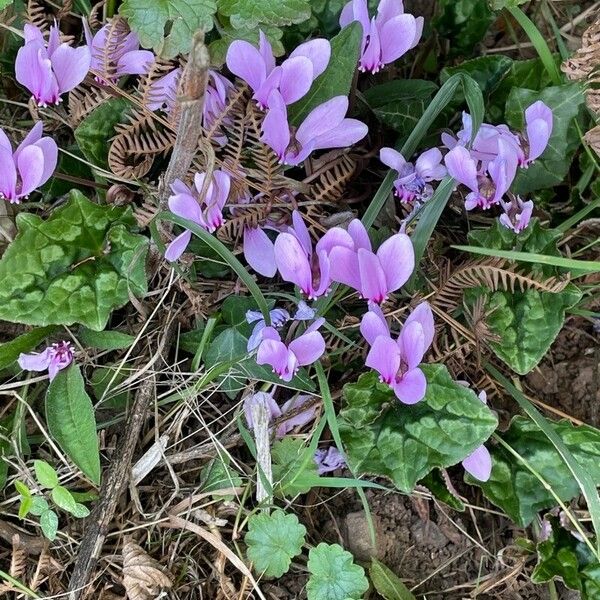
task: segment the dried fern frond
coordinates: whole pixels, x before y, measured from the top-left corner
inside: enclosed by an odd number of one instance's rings
[[[103,19],[102,14],[105,2],[105,0],[101,0],[92,6],[88,19],[88,22],[91,28],[96,29],[101,29]]]
[[[140,103],[145,106],[152,102],[156,101],[154,85],[157,81],[177,68],[183,65],[183,61],[167,60],[157,57],[151,66],[148,73],[139,78],[138,91]]]
[[[235,115],[243,111],[249,100],[248,87],[245,85],[238,85],[228,98],[228,101],[220,115],[212,122],[210,127],[204,130],[204,138],[213,144],[220,135],[223,129],[227,129],[227,135],[228,139],[233,132],[228,125]]]
[[[106,23],[104,43],[101,47],[93,46],[92,53],[97,65],[96,71],[104,78],[110,80],[115,78],[117,63],[115,57],[121,54],[125,46],[127,41],[126,37],[130,31],[128,24],[122,17],[117,16],[109,19]]]
[[[48,33],[53,16],[51,12],[47,12],[47,7],[37,0],[27,0],[26,15],[27,22],[37,27],[44,33]]]
[[[69,92],[68,112],[69,116],[69,123],[74,130],[95,108],[97,108],[112,95],[104,88],[93,86],[79,86]]]
[[[25,574],[27,565],[27,553],[25,548],[20,539],[20,535],[16,534],[12,537],[12,544],[11,561],[9,570],[9,574],[13,579],[18,580],[22,579]],[[4,594],[17,589],[9,582],[5,583],[0,583],[0,594]]]
[[[569,278],[563,279],[555,277],[545,278],[530,274],[526,275],[506,269],[506,261],[502,259],[485,259],[471,262],[458,268],[448,276],[431,299],[431,303],[448,311],[454,310],[461,302],[462,292],[466,289],[482,286],[486,287],[492,291],[501,290],[514,292],[517,288],[521,291],[532,289],[542,292],[557,293],[565,289],[569,282]]]
[[[234,244],[242,238],[244,228],[248,227],[253,228],[257,227],[268,217],[270,210],[267,205],[256,205],[251,207],[235,206],[235,215],[226,221],[224,225],[220,227],[217,233],[218,238],[224,242]]]
[[[324,164],[308,177],[303,182],[311,185],[311,189],[308,195],[312,199],[318,202],[329,202],[333,203],[338,201],[344,196],[348,185],[355,175],[357,171],[357,163],[355,159],[347,153],[337,154],[335,157]]]
[[[138,110],[133,110],[128,116],[129,123],[117,127],[118,133],[113,139],[109,150],[108,161],[111,170],[118,176],[131,180],[141,178],[149,172],[156,157],[167,153],[173,146],[175,138],[175,131],[162,127],[152,115]]]
[[[583,33],[582,40],[582,46],[569,58],[561,65],[561,70],[566,74],[569,79],[574,80],[584,79],[590,76],[592,72],[600,68],[600,17],[598,17],[592,25]]]

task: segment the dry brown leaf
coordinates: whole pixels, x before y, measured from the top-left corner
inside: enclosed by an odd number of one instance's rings
[[[591,148],[595,151],[598,156],[600,156],[600,124],[586,133],[584,138]]]
[[[172,584],[170,577],[164,572],[161,565],[154,559],[147,554],[143,548],[131,541],[125,544],[122,551],[123,559],[123,582],[128,600],[153,600],[162,588],[170,588]]]
[[[584,33],[582,37],[582,45],[573,56],[568,59],[561,65],[561,69],[567,76],[570,80],[579,80],[588,78],[600,65],[600,16]]]

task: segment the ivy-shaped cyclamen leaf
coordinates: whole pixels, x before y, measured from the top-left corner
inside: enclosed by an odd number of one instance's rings
[[[235,28],[249,29],[256,28],[260,25],[280,27],[300,23],[310,18],[311,12],[311,6],[309,0],[218,0],[218,9],[220,13],[230,18],[231,25]]]
[[[96,484],[100,484],[100,460],[94,409],[90,398],[86,392],[84,382],[79,368],[76,364],[72,364],[68,367],[60,371],[49,385],[46,397],[46,419],[49,432],[51,436],[74,463]]]
[[[355,600],[361,598],[368,588],[369,584],[363,568],[355,563],[352,555],[337,544],[320,543],[317,547],[311,549],[309,553],[308,568],[310,575],[307,585],[307,594],[308,600]]]
[[[293,514],[287,514],[278,509],[270,514],[263,513],[252,515],[248,521],[248,531],[244,538],[248,547],[247,551],[248,557],[254,564],[255,571],[264,574],[269,577],[280,577],[287,572],[291,563],[291,559],[300,554],[306,533],[306,529]]]
[[[421,365],[427,379],[427,390],[424,400],[414,405],[401,404],[387,385],[379,383],[377,375],[373,372],[362,375],[357,382],[344,387],[345,406],[340,413],[340,430],[350,465],[355,473],[377,475],[387,477],[403,492],[410,493],[418,481],[435,468],[445,468],[460,462],[490,437],[497,425],[497,419],[487,406],[482,403],[473,391],[455,382],[444,365]]]
[[[522,528],[530,524],[538,511],[555,506],[557,500],[540,482],[538,478],[520,461],[501,446],[489,445],[493,465],[490,479],[484,483],[467,476],[469,483],[481,487],[488,499],[502,509],[516,523]],[[554,492],[562,501],[567,502],[580,493],[580,487],[563,459],[547,436],[531,421],[523,417],[515,417],[507,431],[501,434],[502,439],[526,461],[550,486]],[[584,425],[576,427],[566,421],[550,423],[573,456],[589,474],[596,486],[600,486],[600,431],[590,426]]]
[[[148,242],[146,237],[129,232],[135,225],[130,209],[114,206],[100,206],[86,199],[80,191],[72,190],[67,204],[55,210],[46,221],[36,215],[24,213],[17,214],[18,234],[0,259],[0,319],[31,325],[70,325],[80,323],[94,330],[103,330],[112,311],[126,304],[131,294],[142,297],[146,292],[145,260]]]
[[[207,32],[213,28],[213,17],[217,9],[216,0],[153,0],[149,2],[145,0],[125,0],[120,7],[120,14],[126,18],[131,29],[138,34],[142,46],[152,48],[161,56],[165,58],[172,58],[179,54],[184,54],[190,52],[193,36],[197,29],[201,29]],[[170,32],[165,36],[166,31]]]

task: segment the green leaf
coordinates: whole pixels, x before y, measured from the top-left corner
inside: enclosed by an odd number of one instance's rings
[[[486,317],[486,325],[493,338],[488,342],[495,355],[517,373],[523,375],[527,374],[541,361],[561,330],[564,323],[566,309],[570,308],[580,300],[582,294],[574,285],[569,285],[560,293],[541,292],[534,289],[529,289],[522,292],[517,289],[513,292],[497,291],[490,293],[480,288],[465,291],[464,299],[466,304],[472,306],[483,298]]]
[[[179,54],[187,53],[191,50],[192,38],[197,29],[201,29],[207,32],[213,28],[213,16],[216,12],[217,8],[215,0],[154,0],[150,2],[143,0],[124,0],[119,10],[120,14],[126,18],[132,30],[138,34],[142,47],[150,47],[158,54],[164,58],[172,58]]]
[[[49,385],[46,397],[46,420],[50,434],[72,461],[96,484],[100,484],[100,459],[94,412],[91,400],[85,390],[84,381],[77,364],[71,364],[68,368],[61,370]]]
[[[373,557],[369,570],[370,578],[377,592],[386,600],[416,600],[414,595],[410,591],[398,576],[382,563]]]
[[[523,130],[525,109],[536,101],[541,100],[550,107],[553,113],[553,130],[546,149],[540,158],[526,169],[520,169],[512,188],[515,194],[526,195],[536,190],[554,186],[562,182],[569,170],[573,155],[580,142],[576,127],[573,126],[573,121],[577,116],[585,100],[582,87],[579,83],[571,83],[564,85],[548,87],[539,92],[530,89],[516,88],[511,90],[506,105],[506,123],[515,130]]]
[[[122,368],[118,372],[116,366],[110,365],[103,365],[93,370],[89,382],[91,386],[94,397],[100,402],[102,408],[111,408],[122,409],[127,407],[131,393],[131,389],[125,389],[116,393],[114,390],[127,379],[130,373]]]
[[[44,513],[49,510],[49,505],[45,498],[40,496],[32,497],[32,503],[29,512],[35,516],[40,516]]]
[[[419,482],[429,490],[435,498],[443,502],[455,510],[463,512],[465,508],[464,503],[456,493],[449,485],[449,476],[445,474],[439,469],[434,469]]]
[[[528,0],[490,0],[491,6],[493,10],[501,10],[506,8],[515,7],[519,5],[524,4]]]
[[[527,467],[501,446],[491,446],[490,450],[492,457],[493,466],[490,480],[484,483],[467,476],[469,482],[480,487],[488,498],[508,514],[511,519],[521,527],[525,527],[530,524],[538,511],[555,506],[556,501],[552,494],[542,486],[539,480]],[[514,417],[508,430],[499,436],[541,475],[561,500],[567,502],[580,493],[580,486],[559,453],[543,431],[531,421],[523,417]],[[596,486],[600,485],[600,431],[592,427],[584,425],[576,427],[566,421],[547,422],[577,461],[584,471],[588,473]]]
[[[78,338],[85,346],[102,350],[114,350],[130,348],[136,340],[135,336],[118,331],[94,331],[87,328],[83,328],[79,331]]]
[[[56,513],[52,510],[48,510],[42,514],[40,518],[40,524],[43,533],[48,540],[53,541],[56,537],[58,529],[58,517]]]
[[[51,497],[54,503],[60,508],[68,512],[72,513],[77,510],[77,504],[75,500],[69,491],[69,490],[62,486],[58,486],[53,489],[51,493]]]
[[[202,493],[206,493],[234,487],[240,487],[242,484],[242,480],[238,472],[231,467],[228,455],[223,455],[212,460],[206,465],[202,469],[200,473],[200,485]]]
[[[14,485],[17,492],[24,498],[30,498],[31,496],[31,492],[29,489],[26,484],[19,480],[15,480]]]
[[[361,598],[368,588],[369,584],[362,567],[354,563],[353,556],[337,544],[320,543],[317,547],[311,549],[309,553],[308,568],[310,575],[307,585],[307,600],[355,600]]]
[[[294,126],[298,126],[312,109],[336,96],[345,95],[349,93],[357,66],[362,38],[362,28],[358,22],[354,22],[340,31],[331,41],[331,58],[325,71],[314,81],[310,90],[304,97],[288,107],[289,122]]]
[[[95,330],[103,330],[112,311],[126,304],[130,294],[141,296],[146,293],[145,259],[147,250],[147,238],[127,231],[135,224],[129,209],[113,206],[100,206],[88,201],[78,190],[73,190],[66,205],[58,209],[45,221],[33,214],[21,213],[16,217],[19,232],[0,260],[0,319],[33,325],[70,325],[77,322]]]
[[[490,437],[497,424],[496,417],[478,398],[473,391],[455,382],[443,365],[421,365],[427,379],[427,390],[425,398],[415,405],[402,405],[387,385],[379,383],[376,373],[363,374],[356,383],[345,385],[343,392],[345,404],[340,414],[340,430],[352,471],[359,474],[372,474],[387,477],[403,492],[410,493],[417,482],[434,468],[444,468],[460,462]]]
[[[77,518],[85,518],[90,515],[90,510],[84,505],[80,503],[75,503],[74,507],[73,508],[70,512]]]
[[[14,0],[0,0],[0,10],[3,10],[12,4]]]
[[[33,503],[33,498],[30,496],[22,496],[21,499],[18,514],[19,519],[25,519],[31,510]]]
[[[29,332],[25,333],[6,343],[0,344],[0,370],[9,366],[17,360],[20,354],[29,352],[38,346],[45,338],[53,333],[57,328],[53,326],[35,328]]]
[[[247,551],[248,559],[254,563],[254,569],[259,573],[263,573],[268,577],[280,577],[288,571],[291,563],[291,559],[300,554],[306,534],[306,529],[294,514],[287,514],[278,509],[269,514],[264,513],[251,515],[248,521],[248,530],[244,539],[248,547]]]
[[[294,497],[299,494],[306,493],[318,482],[318,475],[317,466],[313,458],[313,452],[310,447],[306,446],[301,438],[286,437],[281,440],[276,441],[273,445],[271,453],[273,478],[275,491],[284,496]]]
[[[311,9],[309,0],[218,0],[218,8],[220,13],[230,18],[231,25],[235,28],[249,29],[264,25],[277,27],[290,25],[310,19]]]
[[[126,98],[112,98],[103,102],[88,115],[78,126],[74,131],[75,139],[81,151],[87,160],[94,165],[105,169],[108,168],[109,141],[115,134],[115,129],[118,124],[125,121],[125,116],[131,107],[131,103]]]
[[[58,485],[58,477],[54,468],[46,462],[42,460],[34,460],[34,469],[36,478],[41,487],[52,489]]]

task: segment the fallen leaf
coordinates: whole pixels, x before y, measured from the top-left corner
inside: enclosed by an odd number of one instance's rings
[[[123,548],[123,582],[128,600],[153,600],[162,588],[170,588],[172,584],[170,578],[163,570],[162,566],[154,559],[147,554],[144,549],[132,541],[128,541]]]

